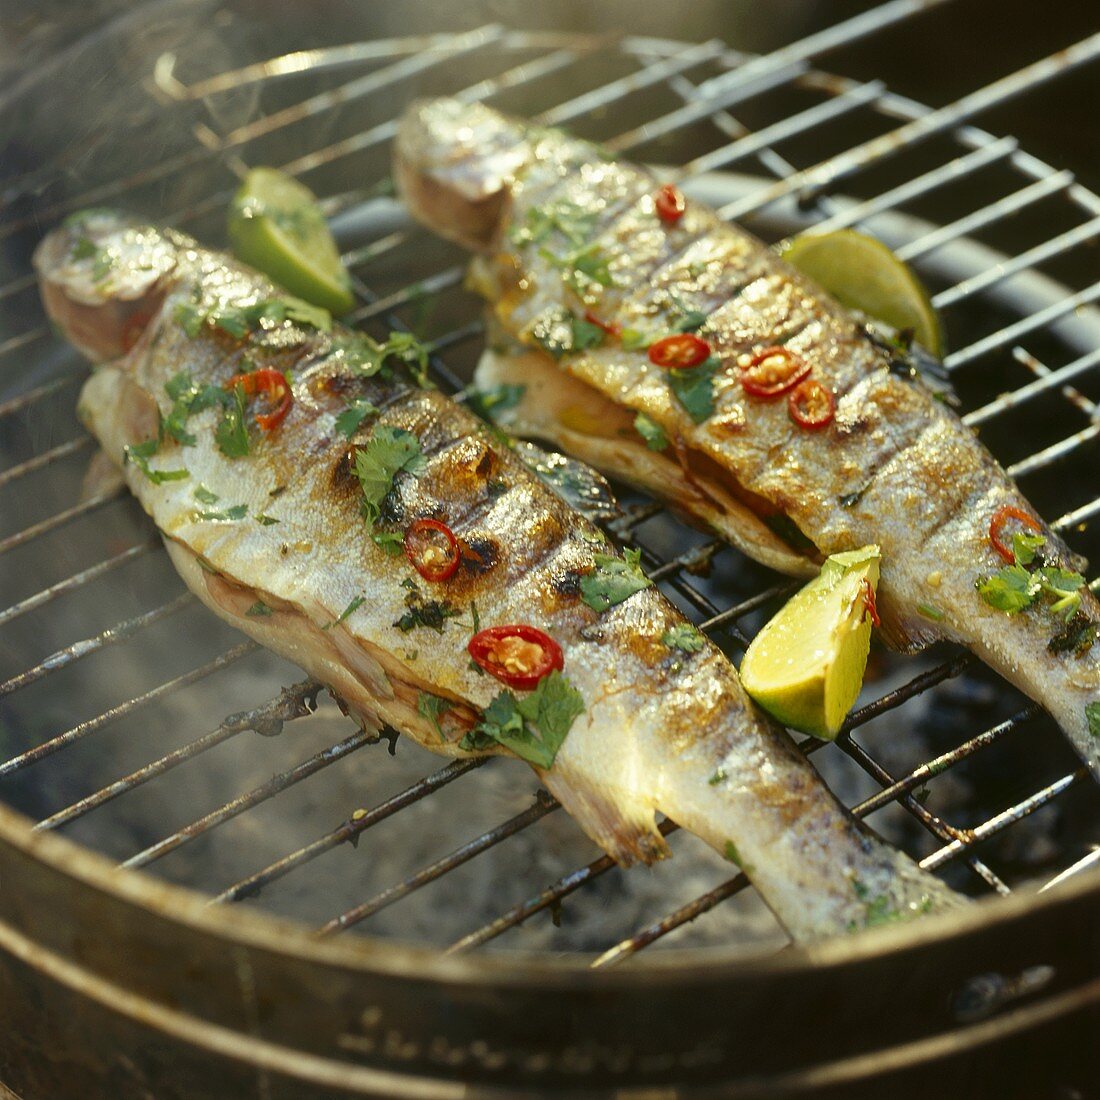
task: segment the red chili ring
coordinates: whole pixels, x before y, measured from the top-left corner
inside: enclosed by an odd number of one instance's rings
[[[654,199],[656,212],[661,221],[667,224],[674,224],[682,218],[686,208],[686,201],[682,192],[674,184],[665,184],[658,189]]]
[[[586,310],[584,317],[585,321],[598,327],[610,336],[617,337],[621,335],[622,329],[622,325],[615,322],[605,322],[601,320],[590,310]]]
[[[533,690],[546,675],[563,668],[564,660],[561,648],[555,640],[542,631],[528,624],[512,624],[492,627],[481,630],[470,639],[467,649],[472,659],[484,670],[508,686],[521,690]]]
[[[788,399],[789,415],[802,429],[814,431],[824,429],[833,421],[835,414],[835,400],[831,391],[815,379],[809,378],[801,382],[790,394]]]
[[[265,414],[255,414],[255,422],[266,431],[271,431],[280,424],[289,411],[293,402],[293,394],[285,376],[280,371],[269,367],[235,375],[225,383],[224,389],[232,390],[240,385],[248,397],[262,393],[271,400],[274,406],[271,411]]]
[[[1014,519],[1034,531],[1040,532],[1042,528],[1040,523],[1021,509],[1013,506],[1004,506],[995,511],[989,523],[989,540],[992,547],[1009,564],[1015,563],[1015,554],[1012,548],[1002,541],[1001,535],[1008,521]]]
[[[428,581],[441,582],[450,578],[457,570],[461,560],[461,552],[458,540],[452,531],[443,523],[434,519],[424,518],[413,522],[405,532],[403,545],[406,557],[421,576]],[[445,550],[433,539],[432,535],[442,535],[446,542]],[[436,561],[435,555],[443,555]],[[416,545],[419,539],[422,545]]]
[[[697,366],[706,360],[711,352],[710,344],[693,333],[678,333],[661,338],[650,345],[648,349],[648,357],[655,365],[668,369],[682,370]]]
[[[811,366],[798,355],[781,346],[770,346],[755,354],[741,372],[742,387],[748,394],[765,399],[775,398],[791,390],[810,373]],[[782,360],[785,370],[779,365],[769,362],[777,359]]]

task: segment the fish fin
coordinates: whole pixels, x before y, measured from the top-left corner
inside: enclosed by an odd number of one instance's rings
[[[89,461],[83,476],[79,498],[81,503],[98,496],[105,495],[121,489],[126,483],[122,470],[116,461],[109,456],[106,451],[99,449],[93,455]]]

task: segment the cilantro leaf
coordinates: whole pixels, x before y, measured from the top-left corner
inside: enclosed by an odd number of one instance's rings
[[[418,438],[406,430],[386,425],[377,425],[367,444],[357,450],[355,461],[355,473],[362,487],[364,515],[373,524],[380,518],[382,501],[393,487],[394,478],[401,471],[415,476],[426,470],[426,462],[422,456]]]
[[[467,407],[482,419],[491,422],[495,421],[495,413],[516,407],[523,398],[527,387],[522,384],[503,383],[483,390],[471,386],[466,388],[465,393]]]
[[[168,437],[185,446],[195,445],[195,436],[186,429],[187,420],[198,411],[217,405],[227,407],[232,401],[231,395],[220,387],[211,385],[198,386],[188,372],[182,371],[173,376],[165,385],[165,391],[173,403],[167,415],[161,418],[160,431],[162,438]]]
[[[255,518],[258,523],[263,526],[268,526],[278,524],[280,520],[264,513],[260,513]]]
[[[705,643],[704,635],[693,625],[689,623],[682,623],[674,625],[662,634],[661,640],[666,646],[690,653],[698,652],[702,649]]]
[[[610,555],[594,554],[595,569],[580,579],[580,589],[583,602],[598,612],[602,612],[622,602],[635,593],[651,585],[650,581],[640,569],[640,551],[627,549],[625,553],[625,560]]]
[[[139,444],[123,447],[123,465],[131,463],[138,468],[151,483],[158,485],[165,482],[185,479],[190,476],[188,469],[154,470],[149,466],[148,459],[156,454],[159,449],[159,440],[155,437],[146,440]]]
[[[634,421],[634,426],[645,441],[648,448],[653,451],[663,451],[668,447],[669,443],[667,435],[662,427],[643,412],[639,412]]]
[[[236,505],[224,510],[216,511],[200,511],[196,513],[197,518],[204,520],[223,521],[236,521],[244,518],[247,514],[248,508],[246,504]]]
[[[439,719],[451,709],[453,705],[451,701],[426,692],[419,692],[418,697],[417,709],[419,714],[427,719],[433,725],[442,742],[444,738]]]
[[[91,238],[82,235],[76,239],[70,254],[70,259],[74,261],[78,261],[91,258],[95,256],[99,250],[98,246],[94,242]]]
[[[1045,543],[1045,537],[1041,535],[1017,532],[1012,535],[1012,547],[1016,565],[1030,565],[1035,559],[1036,553]]]
[[[503,745],[521,758],[544,769],[550,769],[574,721],[585,709],[583,698],[560,672],[555,671],[542,679],[534,691],[519,701],[511,691],[503,691],[495,697],[485,710],[481,722],[460,743],[461,747],[469,749],[483,748],[493,741]]]
[[[335,418],[335,429],[349,439],[353,436],[367,417],[375,414],[379,411],[377,407],[367,400],[360,398],[351,402],[348,407]]]
[[[251,617],[264,617],[272,615],[272,609],[261,600],[258,600],[249,607],[245,614]]]
[[[681,404],[695,423],[702,423],[714,415],[715,405],[713,381],[720,364],[716,358],[710,357],[697,367],[679,370],[675,369],[666,372],[669,386]]]
[[[544,206],[533,206],[526,211],[522,221],[509,227],[508,235],[512,243],[521,246],[532,243],[541,243],[556,231],[576,246],[583,244],[590,236],[595,227],[597,213],[593,210],[588,210],[578,204],[563,199]]]
[[[580,351],[599,346],[603,343],[607,334],[604,329],[600,326],[574,315],[571,319],[572,335],[572,351]]]
[[[979,594],[986,603],[998,610],[1011,614],[1021,611],[1031,605],[1039,590],[1038,582],[1020,565],[1006,566],[990,577],[978,581],[976,586]]]
[[[381,548],[389,555],[395,557],[401,556],[404,552],[404,538],[402,533],[382,531],[372,533],[371,537],[373,542]]]
[[[208,505],[212,505],[216,503],[220,500],[219,496],[200,483],[193,491],[193,497],[201,503]]]
[[[246,415],[246,397],[244,389],[241,385],[236,385],[232,392],[232,403],[227,407],[223,416],[215,430],[215,438],[218,448],[227,458],[239,458],[249,454],[250,446]]]
[[[365,596],[358,595],[352,598],[352,599],[339,616],[321,628],[326,631],[343,622],[356,610],[365,602]]]
[[[1086,705],[1085,712],[1089,733],[1093,738],[1100,739],[1100,700]]]

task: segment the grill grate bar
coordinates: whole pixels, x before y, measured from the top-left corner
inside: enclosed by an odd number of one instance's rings
[[[1035,472],[1073,453],[1079,447],[1100,435],[1100,420],[1083,429],[1051,445],[1027,459],[1008,466],[1007,471],[1013,478],[1018,479]]]
[[[34,472],[86,449],[93,442],[90,436],[85,435],[58,445],[0,473],[0,489]]]
[[[532,806],[493,829],[486,832],[456,849],[446,856],[397,884],[382,891],[368,901],[350,909],[329,921],[318,930],[318,935],[327,936],[346,930],[461,865],[533,824],[543,817],[560,808],[560,803],[540,789]]]
[[[43,326],[31,329],[10,338],[0,343],[0,356],[4,356],[11,352],[25,347],[50,335],[49,329]]]
[[[206,664],[163,683],[140,695],[129,699],[43,743],[0,764],[0,778],[22,769],[85,737],[113,721],[205,678],[258,649],[260,645],[249,640],[239,644]]]
[[[56,513],[45,519],[21,531],[0,540],[0,555],[30,542],[37,538],[119,499],[124,494],[121,486],[93,496],[69,508]]]
[[[993,401],[965,415],[962,419],[969,426],[976,426],[1006,411],[1019,406],[1029,399],[1070,380],[1086,373],[1100,362],[1100,348],[1081,356],[1067,365],[1053,370],[1009,393],[1001,395]]]
[[[44,605],[61,595],[73,591],[158,547],[159,540],[152,538],[145,542],[137,544],[113,556],[103,560],[19,601],[0,613],[0,626]]]
[[[966,178],[980,170],[1009,156],[1018,149],[1018,142],[1013,137],[1002,137],[913,178],[868,200],[861,201],[813,226],[813,233],[822,234],[848,227],[940,188]]]
[[[1053,322],[1100,298],[1100,280],[1089,287],[1033,313],[964,348],[950,354],[942,361],[947,370],[953,371],[989,352],[1000,348],[1026,334]]]
[[[963,281],[935,295],[931,300],[937,309],[945,309],[981,290],[991,287],[1015,274],[1067,252],[1078,245],[1095,239],[1100,232],[1100,215],[1078,226],[1039,244],[1004,263]]]
[[[720,208],[719,213],[724,219],[737,220],[791,194],[817,192],[876,162],[961,123],[976,114],[1041,85],[1100,54],[1100,32],[1027,66],[941,108],[930,111],[894,130],[865,142]]]
[[[971,848],[981,841],[987,839],[1042,807],[1089,774],[1086,765],[1044,787],[1039,791],[971,830],[967,830],[965,837],[957,839],[920,862],[922,869],[934,870]]]
[[[0,403],[0,418],[4,418],[22,410],[54,394],[83,377],[81,373],[73,373],[49,382]]]
[[[278,733],[284,722],[309,714],[322,685],[306,680],[284,689],[276,696],[252,710],[227,717],[215,730],[161,757],[41,821],[33,827],[38,830],[54,830],[172,769],[245,730],[254,730],[261,733]]]
[[[195,602],[195,597],[187,591],[166,603],[109,628],[96,635],[70,644],[52,654],[36,665],[0,683],[0,699],[41,679],[48,675],[100,650],[124,641],[145,628],[169,616]]]
[[[905,262],[913,262],[943,246],[1018,213],[1026,207],[1070,188],[1074,182],[1074,174],[1066,169],[1045,177],[966,215],[935,229],[895,250],[896,255]]]
[[[381,736],[373,731],[360,729],[343,740],[317,753],[289,769],[284,770],[265,783],[239,796],[235,799],[124,861],[120,866],[131,869],[144,867],[316,773],[366,745],[377,744]]]
[[[212,899],[211,903],[236,902],[257,895],[261,889],[292,871],[345,842],[356,844],[362,832],[408,806],[418,801],[463,775],[487,763],[490,757],[456,760],[425,777],[368,811],[355,811],[348,820],[322,837],[302,847],[233,885]]]
[[[1050,525],[1055,531],[1063,531],[1084,523],[1100,513],[1100,496],[1095,499],[1060,517]]]
[[[605,855],[582,867],[564,876],[551,886],[529,899],[515,906],[491,922],[457,940],[445,950],[444,954],[455,954],[480,946],[523,922],[536,913],[548,908],[558,912],[563,899],[590,882],[617,866],[611,856]],[[666,818],[659,823],[658,830],[661,836],[666,837],[679,830],[680,826]]]

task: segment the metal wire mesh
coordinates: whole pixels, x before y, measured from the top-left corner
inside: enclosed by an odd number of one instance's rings
[[[721,212],[771,237],[802,225],[870,227],[925,273],[950,326],[975,335],[946,358],[973,428],[980,428],[1017,478],[1036,479],[1036,501],[1071,542],[1082,543],[1100,506],[1096,477],[1098,351],[1085,343],[1100,330],[1088,308],[1100,295],[1100,282],[1067,283],[1063,265],[1100,233],[1100,200],[1062,173],[969,123],[972,116],[1100,55],[1098,35],[934,111],[892,93],[880,82],[859,83],[812,70],[814,54],[901,20],[923,5],[897,1],[764,57],[746,57],[720,43],[630,39],[610,44],[576,36],[517,34],[495,25],[465,34],[371,42],[278,57],[229,72],[186,76],[202,59],[161,57],[151,75],[152,93],[191,127],[193,146],[73,194],[44,196],[32,212],[0,217],[0,240],[92,203],[152,204],[164,180],[194,172],[218,183],[166,219],[203,237],[249,164],[274,161],[318,190],[342,237],[360,303],[350,319],[365,326],[409,327],[432,339],[434,372],[443,387],[458,391],[477,350],[480,327],[472,302],[457,292],[463,270],[456,253],[393,217],[384,168],[397,110],[424,87],[502,106],[601,140],[618,154],[681,165],[675,172],[689,188],[707,173],[745,172]],[[1006,693],[1008,714],[984,728],[969,720],[932,759],[897,769],[855,736],[869,721],[890,714],[939,683],[976,675],[972,658],[940,651],[940,661],[908,666],[904,681],[870,698],[851,715],[834,748],[805,742],[806,753],[845,754],[870,779],[872,791],[854,809],[861,817],[896,804],[932,839],[911,845],[926,868],[965,864],[974,888],[1004,893],[1024,874],[991,867],[985,854],[991,840],[1076,789],[1096,804],[1085,768],[1075,767],[1036,707]],[[631,494],[615,535],[641,549],[650,574],[729,649],[743,646],[764,613],[791,589],[719,543],[667,534],[672,521],[652,503]],[[63,422],[84,369],[63,354],[32,308],[33,279],[22,274],[0,289],[0,302],[18,302],[34,322],[0,342],[0,368],[11,395],[0,403],[0,420],[10,428],[17,460],[0,473],[0,490],[11,492],[60,470],[71,488],[73,463],[92,448],[80,433],[57,442],[40,424]],[[249,730],[270,733],[311,713],[321,686],[306,680],[40,817],[38,830],[67,826]],[[431,772],[366,810],[351,811],[336,827],[210,891],[214,905],[245,900],[481,768],[484,762],[455,762]],[[32,616],[68,632],[67,605],[74,596],[161,554],[146,525],[130,519],[114,540],[93,538],[77,569],[0,610],[0,627]],[[236,643],[197,666],[185,669],[0,761],[0,781],[13,781],[34,764],[95,737],[120,719],[140,716],[256,653],[253,642]],[[126,867],[147,867],[355,753],[373,739],[358,731],[293,763],[121,860]],[[1042,747],[1044,766],[996,812],[956,819],[933,808],[942,778],[1024,735]],[[529,806],[330,918],[319,931],[330,935],[366,920],[538,822],[559,807],[544,791]],[[194,604],[182,593],[60,647],[0,682],[0,704],[14,723],[14,697],[78,662],[141,639]],[[115,489],[55,507],[57,493],[43,492],[44,511],[0,538],[0,556],[32,555],[51,538],[113,522],[121,493]],[[477,948],[591,885],[614,869],[605,856],[571,870],[450,944],[452,953]],[[736,874],[600,952],[593,966],[618,963],[745,889],[748,881]],[[218,103],[244,89],[261,90],[265,108],[246,120],[224,123]],[[952,279],[953,250],[962,244],[995,258]],[[386,102],[388,117],[348,127],[349,104]],[[1056,878],[1090,863],[1070,847],[1052,857]],[[1011,255],[972,243],[1005,231]],[[565,102],[544,99],[564,86],[579,90]],[[458,74],[486,73],[464,85]]]

